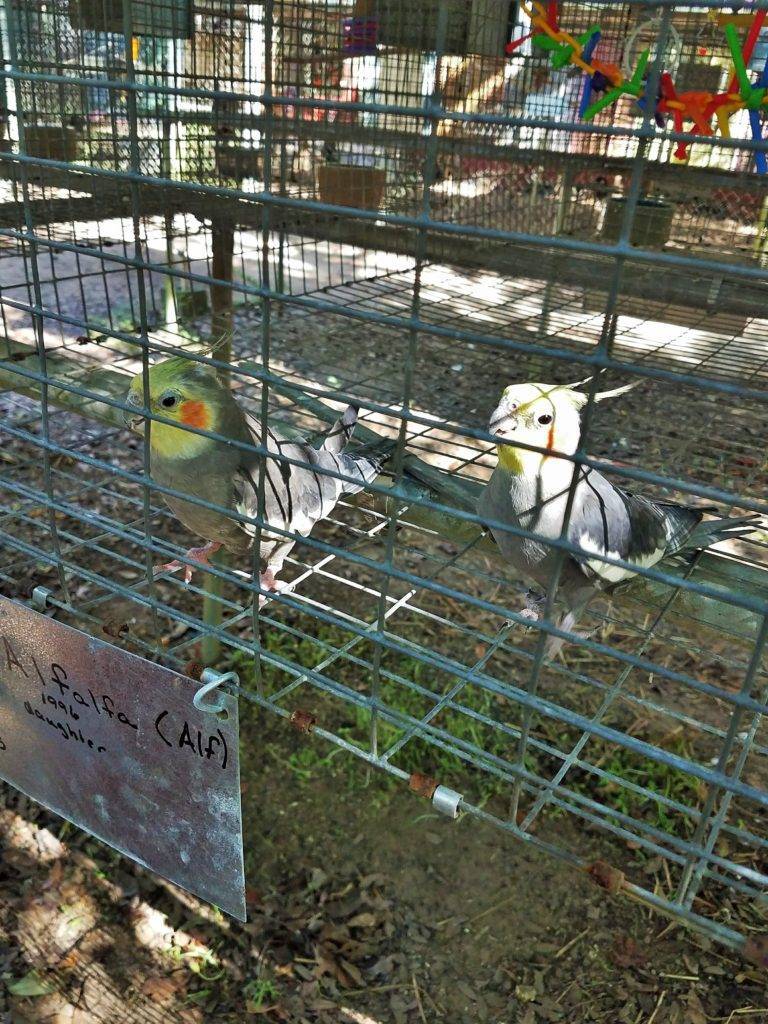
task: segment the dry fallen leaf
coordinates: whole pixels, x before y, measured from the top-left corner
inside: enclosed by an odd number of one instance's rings
[[[687,997],[686,1009],[687,1011],[686,1020],[686,1024],[707,1024],[708,1018],[706,1014],[702,1003],[697,993],[692,988]]]
[[[648,958],[644,950],[629,936],[621,934],[616,937],[613,948],[609,953],[609,957],[616,966],[626,968],[643,966]]]
[[[42,884],[41,888],[46,890],[59,888],[62,882],[64,873],[64,866],[62,860],[60,859],[54,862],[46,880]]]
[[[141,987],[141,992],[153,1001],[162,1004],[166,1004],[173,1001],[177,995],[179,990],[179,981],[174,979],[173,976],[154,975],[146,978]]]
[[[376,916],[372,913],[368,912],[362,912],[351,918],[348,920],[347,924],[349,928],[370,928],[375,927],[377,920]]]

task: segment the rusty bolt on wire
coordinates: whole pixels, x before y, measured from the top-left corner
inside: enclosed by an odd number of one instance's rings
[[[299,709],[295,709],[292,713],[289,720],[291,725],[299,732],[307,734],[311,733],[317,721],[316,716],[306,711]]]
[[[204,666],[199,662],[193,660],[186,663],[183,670],[184,675],[200,682]]]
[[[414,772],[409,779],[409,789],[417,795],[428,799],[432,798],[438,786],[438,782],[433,778],[417,772]]]
[[[597,860],[587,867],[587,873],[596,884],[611,894],[616,894],[623,888],[625,881],[625,876],[623,872],[618,869],[613,867],[606,862],[601,860]]]

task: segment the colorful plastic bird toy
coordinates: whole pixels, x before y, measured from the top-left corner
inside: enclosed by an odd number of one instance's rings
[[[554,69],[561,69],[574,62],[573,58],[575,51],[571,40],[560,42],[546,33],[533,36],[532,43],[540,48],[551,51],[551,62]],[[574,39],[578,44],[578,55],[585,64],[589,61],[595,43],[591,44],[594,37],[600,38],[600,30],[596,26]]]
[[[556,32],[558,28],[558,5],[557,0],[550,0],[546,12],[540,13],[542,10],[538,4],[536,15],[527,10],[525,12],[531,19],[533,27],[532,31],[514,41],[509,42],[505,47],[505,54],[510,55],[526,41],[531,38],[536,34],[537,28],[542,28],[541,23],[544,22],[550,26]]]
[[[587,107],[583,115],[584,120],[591,120],[598,113],[615,102],[624,94],[632,95],[637,99],[642,96],[644,86],[643,81],[646,69],[650,56],[650,51],[646,49],[640,55],[636,69],[629,80],[621,81],[608,91],[600,98]]]
[[[701,91],[678,92],[669,71],[661,71],[658,94],[653,99],[653,113],[657,126],[664,128],[666,115],[671,115],[675,132],[683,135],[687,121],[692,124],[694,133],[705,136],[714,135],[713,116],[723,137],[730,137],[729,118],[738,110],[747,109],[754,142],[763,142],[761,114],[768,103],[768,60],[756,83],[751,82],[747,68],[761,31],[768,18],[768,9],[752,13],[743,49],[740,45],[734,20],[741,24],[742,14],[735,18],[717,16],[718,24],[723,25],[734,66],[734,74],[726,91],[719,94]],[[619,66],[597,59],[594,55],[602,36],[600,26],[593,26],[576,38],[559,26],[557,0],[550,0],[546,7],[538,0],[531,0],[531,6],[520,0],[520,9],[531,19],[532,31],[507,45],[506,52],[510,54],[529,38],[534,46],[550,52],[552,68],[559,69],[573,64],[587,75],[579,106],[579,115],[587,122],[626,94],[633,97],[644,111],[650,99],[647,95],[646,69],[650,58],[650,50],[646,49],[640,55],[636,69],[629,79],[625,79]],[[768,163],[763,146],[755,149],[756,168],[761,173],[768,173]],[[690,142],[680,140],[673,154],[679,159],[686,159]]]

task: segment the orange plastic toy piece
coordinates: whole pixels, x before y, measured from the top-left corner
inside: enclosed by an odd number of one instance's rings
[[[661,97],[657,105],[658,112],[672,114],[675,132],[683,134],[685,121],[692,121],[696,132],[701,135],[710,136],[714,134],[712,126],[712,112],[706,114],[712,99],[710,92],[690,91],[678,94],[671,76],[668,72],[662,72],[660,82]],[[680,140],[674,152],[676,158],[685,160],[689,143]]]

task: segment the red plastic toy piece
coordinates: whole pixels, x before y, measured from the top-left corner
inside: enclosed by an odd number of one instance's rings
[[[541,20],[537,17],[533,24],[532,31],[516,40],[509,42],[505,47],[505,54],[510,55],[520,46],[538,32]],[[547,7],[546,22],[553,31],[558,31],[558,0],[550,0]]]
[[[677,133],[683,133],[685,121],[691,121],[697,134],[708,136],[714,134],[711,123],[712,111],[708,111],[711,105],[712,95],[705,92],[691,91],[678,94],[671,76],[668,72],[662,72],[660,82],[661,98],[657,107],[658,112],[672,114],[674,129]],[[675,158],[686,159],[689,143],[682,140],[676,145]]]

